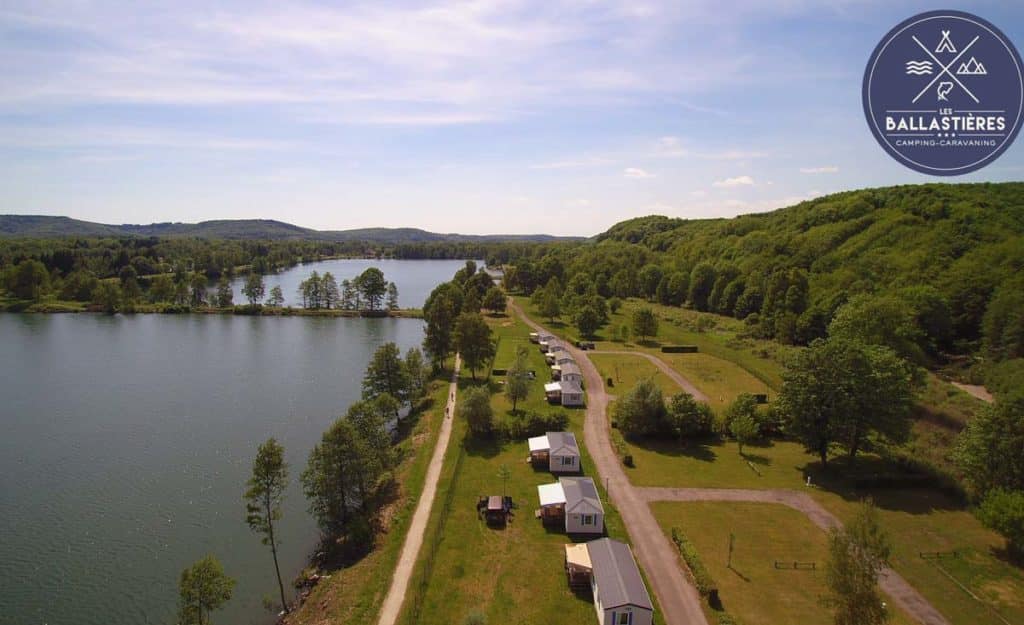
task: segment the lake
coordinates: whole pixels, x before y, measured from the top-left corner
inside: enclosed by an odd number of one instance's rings
[[[303,565],[318,536],[297,482],[309,451],[332,421],[359,397],[363,370],[376,347],[393,340],[404,350],[422,342],[421,320],[210,315],[4,315],[0,316],[0,597],[0,621],[6,624],[114,624],[173,623],[177,606],[177,581],[180,570],[206,553],[214,553],[238,582],[234,597],[215,620],[222,623],[267,623],[272,619],[262,606],[263,597],[274,597],[276,586],[270,552],[245,525],[242,495],[257,445],[271,435],[285,445],[292,481],[279,531],[282,541],[282,572],[287,585]],[[418,306],[435,285],[449,278],[462,263],[392,261],[378,263],[408,298],[403,305]],[[296,268],[275,278],[295,272],[336,271],[325,263]]]
[[[388,259],[336,259],[295,266],[264,277],[266,298],[274,286],[280,286],[287,306],[301,307],[302,303],[299,286],[315,270],[321,275],[329,271],[340,286],[344,279],[352,280],[370,267],[377,267],[383,272],[386,279],[395,283],[399,293],[399,305],[403,308],[421,308],[432,290],[439,282],[450,280],[458,270],[466,264],[463,260],[419,260],[415,261]],[[246,275],[241,275],[231,281],[235,304],[245,304],[249,302],[242,293]],[[483,261],[476,261],[479,268],[485,267]],[[211,293],[215,292],[216,285],[211,284]]]

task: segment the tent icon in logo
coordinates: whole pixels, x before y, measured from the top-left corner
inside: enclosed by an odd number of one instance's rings
[[[950,31],[946,30],[942,30],[942,38],[938,46],[934,52],[938,53],[946,52],[951,53],[956,53],[957,51],[950,38]]]
[[[969,61],[961,64],[956,73],[959,75],[987,75],[987,71],[983,64],[980,63],[976,58],[972,56]]]

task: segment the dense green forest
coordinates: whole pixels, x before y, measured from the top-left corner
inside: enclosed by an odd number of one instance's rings
[[[603,299],[637,297],[745,319],[751,335],[802,345],[833,332],[874,336],[909,359],[934,367],[969,354],[984,356],[990,364],[1024,357],[1024,214],[1024,183],[902,186],[839,193],[768,213],[726,219],[686,220],[652,216],[623,221],[597,237],[596,243],[570,249],[555,247],[538,257],[521,259],[505,273],[507,286],[525,293],[541,292],[562,314],[578,322],[600,312]],[[556,291],[557,301],[544,291]]]

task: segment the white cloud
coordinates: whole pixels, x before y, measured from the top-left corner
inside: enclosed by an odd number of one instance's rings
[[[643,169],[632,167],[624,169],[623,173],[624,177],[636,179],[651,178],[656,177],[651,173]]]
[[[585,208],[591,206],[591,201],[587,199],[583,198],[577,198],[575,199],[568,200],[565,204],[567,208]]]
[[[746,174],[741,176],[733,177],[713,182],[713,187],[726,187],[749,186],[754,185],[755,183],[754,179]]]
[[[835,166],[819,166],[821,167],[799,168],[800,173],[805,174],[830,174],[839,172],[839,167]]]

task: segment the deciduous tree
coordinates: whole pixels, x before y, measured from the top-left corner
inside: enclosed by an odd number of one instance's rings
[[[653,337],[657,335],[658,329],[658,321],[653,309],[646,307],[642,307],[635,310],[632,317],[632,330],[634,335],[638,338],[640,342],[644,342],[647,337]]]
[[[220,562],[212,555],[208,555],[182,571],[179,580],[179,625],[205,625],[209,623],[209,616],[211,612],[220,608],[231,598],[236,581],[226,575]]]
[[[879,574],[891,554],[891,546],[888,538],[878,523],[876,510],[870,501],[865,501],[854,518],[842,529],[834,529],[830,532],[829,545],[830,558],[826,566],[826,583],[829,593],[824,602],[835,609],[834,620],[835,625],[879,625],[889,618],[877,583]]]
[[[471,378],[475,379],[475,371],[487,365],[494,357],[496,350],[491,331],[485,320],[477,313],[462,313],[455,322],[454,341],[456,349],[460,355],[464,364],[471,370]]]
[[[513,412],[517,411],[517,404],[527,398],[529,392],[530,386],[529,374],[527,368],[527,354],[525,348],[519,348],[512,366],[507,370],[505,392],[512,405]]]
[[[249,300],[250,306],[255,306],[263,299],[265,292],[265,285],[262,275],[255,272],[250,272],[246,279],[242,289],[242,294]]]
[[[252,472],[245,495],[247,515],[246,520],[251,530],[261,536],[261,541],[271,549],[279,589],[282,608],[285,612],[290,611],[285,596],[277,555],[278,540],[275,535],[275,522],[282,518],[281,506],[288,484],[288,469],[284,459],[284,449],[274,438],[270,438],[259,447],[253,463]]]
[[[475,437],[488,437],[494,430],[494,417],[490,402],[490,392],[484,387],[473,387],[466,392],[459,408],[459,415],[466,419],[469,430]]]

